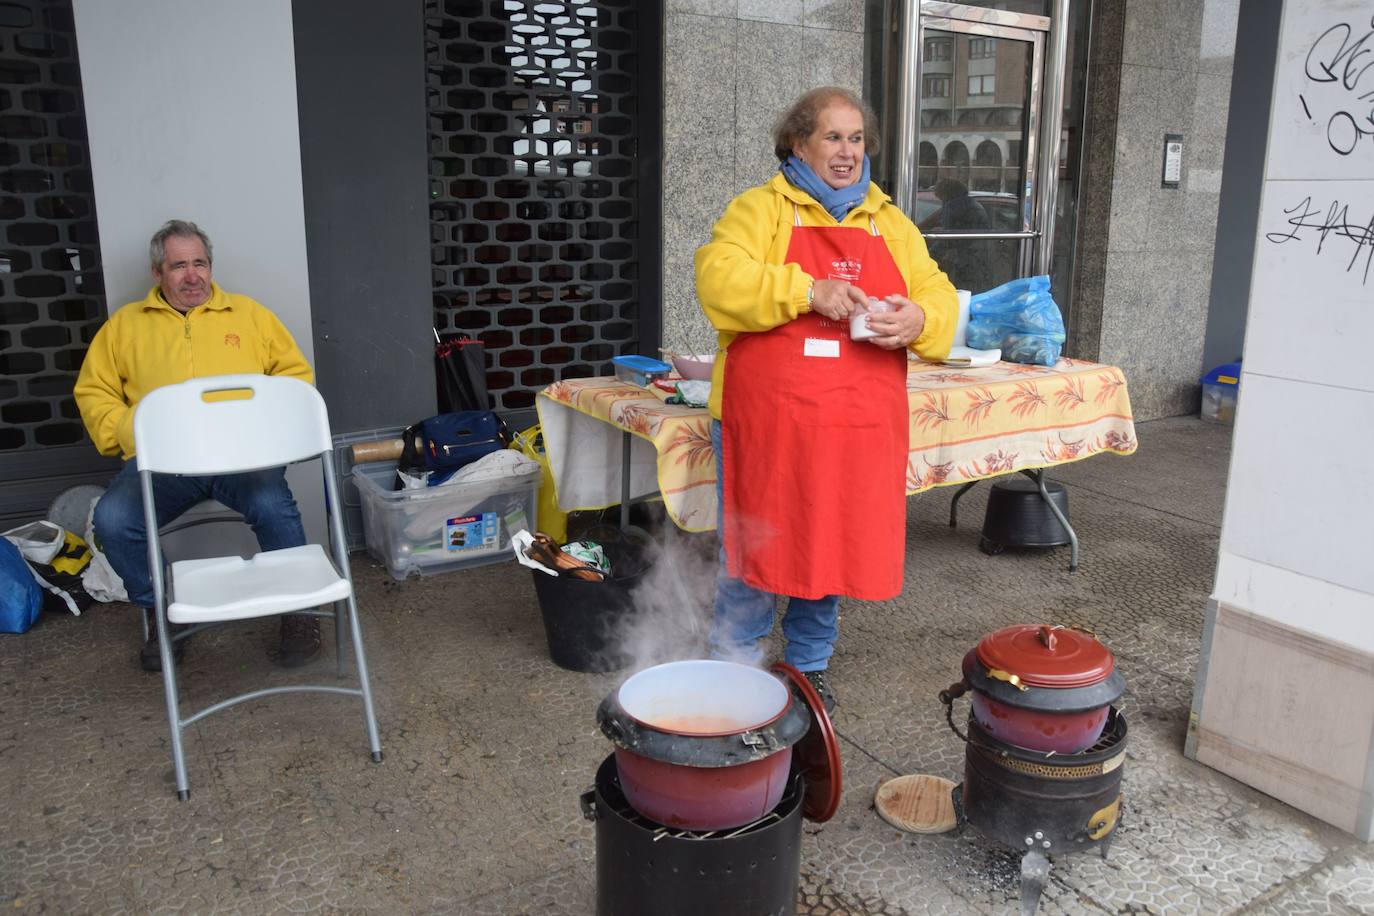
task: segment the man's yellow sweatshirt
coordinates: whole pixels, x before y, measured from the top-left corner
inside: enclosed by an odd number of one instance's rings
[[[122,454],[126,460],[134,455],[133,422],[134,408],[150,390],[198,377],[245,373],[292,376],[314,384],[313,372],[288,330],[271,311],[249,297],[228,293],[213,282],[210,300],[184,314],[172,309],[155,285],[142,301],[132,302],[119,309],[97,333],[85,357],[73,392],[88,433],[102,455]]]

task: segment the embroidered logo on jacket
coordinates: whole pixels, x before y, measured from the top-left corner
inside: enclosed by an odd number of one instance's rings
[[[231,332],[225,334],[224,340],[225,346],[231,346],[237,349],[240,348],[241,341],[239,335]]]

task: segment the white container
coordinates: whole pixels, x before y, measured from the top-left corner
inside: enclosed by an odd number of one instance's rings
[[[850,317],[850,335],[852,340],[867,340],[881,335],[869,327],[866,320],[869,315],[894,311],[896,307],[885,300],[869,297],[866,308],[855,310]]]
[[[967,327],[970,315],[971,297],[970,291],[960,289],[956,291],[958,303],[958,316],[952,345],[961,347],[966,346]]]
[[[618,699],[625,712],[641,723],[661,730],[689,734],[731,734],[759,728],[777,719],[786,711],[790,697],[788,689],[779,678],[759,668],[721,660],[687,660],[663,664],[644,669],[628,678],[618,690]]]
[[[361,497],[364,537],[369,553],[384,564],[393,579],[402,580],[414,573],[429,575],[514,559],[509,546],[512,533],[522,529],[537,530],[537,498],[542,469],[536,463],[500,479],[397,491],[392,489],[396,471],[395,462],[378,462],[354,466],[353,480]]]

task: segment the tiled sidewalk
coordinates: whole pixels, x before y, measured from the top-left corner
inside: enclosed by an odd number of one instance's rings
[[[369,763],[357,703],[334,697],[281,697],[237,708],[196,725],[187,744],[193,798],[183,805],[174,797],[159,679],[136,670],[138,622],[126,606],[97,607],[81,618],[49,615],[29,635],[0,639],[0,786],[6,831],[0,842],[0,905],[17,912],[441,912],[481,914],[588,914],[595,909],[595,833],[577,803],[610,747],[594,725],[595,706],[619,678],[562,671],[549,662],[529,572],[511,563],[398,584],[361,556],[355,559],[386,761]],[[960,779],[963,746],[947,728],[936,693],[959,678],[959,660],[984,632],[1015,622],[1050,621],[1087,625],[1115,651],[1129,687],[1122,706],[1131,724],[1124,819],[1106,862],[1090,854],[1057,860],[1041,913],[1345,913],[1374,911],[1374,849],[1181,756],[1206,599],[1212,585],[1230,430],[1177,418],[1138,425],[1141,450],[1130,458],[1102,456],[1051,473],[1069,486],[1072,518],[1083,542],[1082,568],[1067,573],[1067,548],[986,556],[976,549],[987,484],[964,497],[957,530],[948,528],[948,489],[909,500],[907,590],[892,602],[843,604],[840,644],[833,665],[847,791],[834,821],[805,827],[799,912],[827,914],[1003,913],[1015,910],[1019,860],[972,832],[930,837],[900,834],[871,810],[873,790],[886,777],[919,771]],[[187,650],[183,691],[192,703],[248,678],[283,683],[312,674],[275,670],[267,659],[275,625],[264,621],[202,635]],[[688,642],[709,599],[708,549],[679,543],[690,609],[672,601],[668,637]]]

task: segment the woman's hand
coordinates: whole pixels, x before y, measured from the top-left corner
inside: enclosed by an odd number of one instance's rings
[[[906,348],[919,337],[925,325],[925,313],[923,308],[905,297],[896,294],[886,297],[886,301],[897,307],[894,311],[870,315],[867,320],[869,327],[880,335],[867,341],[884,349],[899,349]]]
[[[811,311],[831,320],[846,320],[855,309],[865,304],[868,298],[858,287],[841,280],[827,280],[814,280],[813,297],[810,307]]]

